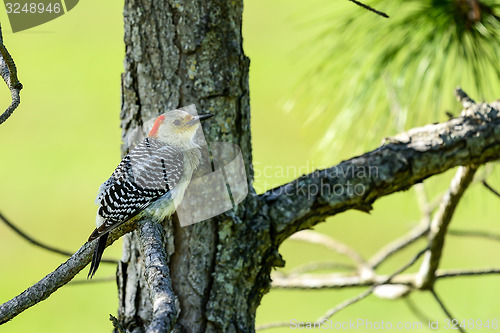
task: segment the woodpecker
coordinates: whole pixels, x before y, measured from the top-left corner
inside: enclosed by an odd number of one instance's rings
[[[96,219],[97,227],[89,237],[88,242],[98,239],[94,251],[88,278],[92,278],[97,270],[108,238],[109,232],[129,220],[147,217],[159,222],[172,215],[183,197],[185,190],[191,179],[194,170],[198,167],[201,157],[201,148],[194,140],[195,133],[200,126],[201,121],[211,118],[212,114],[193,116],[182,110],[173,110],[161,115],[156,119],[152,128],[147,137],[125,156],[110,177],[100,186],[96,201],[98,208]]]

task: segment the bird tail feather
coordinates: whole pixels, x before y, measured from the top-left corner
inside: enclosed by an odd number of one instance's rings
[[[87,277],[88,279],[93,277],[97,270],[99,266],[107,241],[109,234],[109,232],[108,232],[99,237],[97,243],[95,244],[93,256],[92,261],[90,268],[90,270]]]

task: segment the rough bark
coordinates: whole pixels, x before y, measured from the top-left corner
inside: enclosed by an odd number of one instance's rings
[[[292,182],[269,191],[264,196],[280,242],[299,230],[309,228],[328,217],[350,209],[369,211],[373,202],[381,196],[405,189],[431,176],[460,165],[480,165],[498,158],[500,147],[500,138],[498,104],[473,104],[458,117],[445,122],[412,129],[387,140],[383,145],[372,151],[350,159],[330,168],[317,171],[299,178]]]
[[[249,167],[251,159],[248,78],[249,59],[243,54],[241,30],[242,1],[142,1],[128,0],[124,9],[126,55],[122,80],[122,93],[123,99],[121,116],[123,129],[124,153],[139,140],[144,133],[143,123],[162,112],[195,103],[199,113],[213,113],[217,115],[205,129],[206,140],[236,143],[241,147],[245,164]],[[263,224],[234,223],[245,219],[245,214],[256,210],[256,196],[252,191],[246,199],[245,210],[238,209],[235,214],[227,214],[211,220],[181,228],[177,222],[165,221],[166,249],[174,290],[179,300],[180,312],[176,325],[177,329],[190,332],[235,331],[253,331],[256,308],[263,290],[269,287],[267,280],[261,288],[255,283],[263,258],[254,251],[257,243],[269,238],[269,227]],[[143,269],[137,234],[126,236],[122,261],[118,271],[120,306],[118,319],[123,327],[135,332],[143,332],[152,319],[152,308]],[[251,183],[252,171],[247,169],[247,178]]]
[[[259,197],[252,188],[248,71],[249,61],[243,52],[241,31],[242,1],[178,1],[126,0],[124,9],[126,54],[122,82],[122,103],[123,153],[127,152],[145,133],[144,123],[160,113],[195,103],[199,113],[212,113],[216,115],[204,129],[208,141],[231,142],[240,145],[247,170],[250,194],[237,208],[216,218],[182,228],[177,221],[166,220],[163,226],[165,232],[164,247],[179,311],[174,332],[253,332],[256,310],[263,295],[270,289],[270,269],[285,264],[277,250],[282,241],[298,230],[310,227],[331,215],[350,209],[370,210],[373,201],[382,196],[408,188],[426,178],[461,164],[481,164],[500,157],[500,137],[498,111],[485,107],[485,119],[464,116],[443,124],[413,130],[364,155],[342,163],[330,169],[306,176]],[[131,332],[145,332],[153,319],[153,307],[144,271],[138,236],[135,232],[125,237],[122,262],[118,270],[119,307],[118,318],[120,326]],[[345,196],[326,191],[313,195],[303,189],[311,184],[333,186],[350,182],[367,186],[363,195]],[[349,168],[368,168],[371,164],[379,167],[376,174],[360,177],[356,173],[332,176],[328,171]],[[473,135],[480,132],[485,136]]]
[[[123,257],[117,272],[119,303],[118,318],[114,325],[129,332],[168,331],[175,321],[175,332],[253,332],[256,310],[263,295],[270,289],[270,269],[284,264],[277,247],[293,233],[313,226],[327,217],[349,209],[370,210],[373,202],[383,196],[406,189],[427,178],[459,165],[477,166],[500,158],[500,104],[464,104],[465,112],[447,122],[410,130],[391,139],[375,150],[343,162],[336,166],[307,175],[259,196],[253,191],[248,80],[249,59],[243,54],[241,30],[242,1],[200,0],[155,2],[151,0],[126,0],[124,9],[126,55],[122,86],[123,154],[144,136],[146,121],[163,112],[194,103],[200,113],[215,113],[215,117],[205,129],[207,141],[231,142],[241,147],[246,167],[249,193],[245,201],[232,210],[212,219],[182,228],[177,221],[166,220],[160,230],[144,221],[139,231],[125,236]],[[0,306],[0,324],[7,322],[26,309],[43,300],[74,277],[91,260],[90,244],[84,244],[80,250],[57,269],[18,296]],[[112,233],[108,245],[125,233],[136,229],[137,225],[125,224]],[[350,192],[357,184],[363,187],[363,193]],[[434,275],[434,279],[457,274],[452,272]],[[469,274],[485,274],[496,270],[482,270]],[[336,185],[345,189],[339,193],[335,191]]]

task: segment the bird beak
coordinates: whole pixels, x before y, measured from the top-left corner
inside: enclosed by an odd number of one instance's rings
[[[213,117],[215,115],[211,114],[207,114],[205,115],[201,115],[197,116],[197,118],[200,122],[208,119]]]
[[[205,114],[207,115],[203,115],[195,116],[189,121],[184,125],[189,127],[197,123],[205,120],[210,118],[214,116],[213,114]]]

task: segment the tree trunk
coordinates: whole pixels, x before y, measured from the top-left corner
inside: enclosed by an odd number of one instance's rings
[[[216,116],[203,128],[208,141],[231,142],[240,145],[247,170],[249,193],[245,201],[232,211],[209,220],[182,228],[176,220],[164,222],[166,253],[180,312],[175,330],[189,332],[254,332],[255,313],[262,296],[269,289],[270,281],[269,274],[271,265],[282,262],[277,252],[271,249],[273,244],[270,223],[263,217],[259,217],[259,201],[252,187],[251,148],[248,76],[249,60],[244,54],[242,46],[242,1],[201,0],[187,1],[126,0],[124,10],[126,54],[122,79],[122,110],[121,114],[124,145],[122,151],[124,155],[144,134],[144,122],[164,112],[194,103],[199,113],[212,113]],[[118,270],[119,306],[118,318],[121,325],[129,331],[143,332],[152,319],[152,306],[144,275],[143,259],[139,250],[138,237],[136,232],[125,236],[122,262]]]

